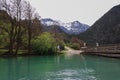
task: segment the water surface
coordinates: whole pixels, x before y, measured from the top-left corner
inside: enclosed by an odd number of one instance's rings
[[[26,57],[8,58],[0,58],[0,80],[120,80],[120,60],[118,59],[106,58],[94,56],[90,56],[76,55],[62,55],[58,56],[42,56],[36,57],[38,56],[30,57]]]

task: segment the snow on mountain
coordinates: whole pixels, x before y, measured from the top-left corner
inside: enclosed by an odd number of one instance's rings
[[[41,19],[41,23],[46,26],[58,25],[62,31],[63,31],[68,34],[78,34],[87,30],[89,27],[88,25],[80,23],[81,22],[77,21],[66,23],[60,21],[49,19],[51,18],[44,18],[46,19]]]
[[[44,18],[46,19],[41,19],[41,23],[46,26],[56,25],[60,24],[58,22],[49,18]]]

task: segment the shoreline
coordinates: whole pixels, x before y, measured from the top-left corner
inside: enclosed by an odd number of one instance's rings
[[[119,58],[120,60],[120,52],[112,51],[103,51],[97,50],[99,51],[94,50],[90,50],[90,51],[86,49],[87,50],[75,50],[66,46],[66,48],[65,46],[66,50],[64,50],[55,54],[51,55],[47,54],[49,55],[44,55],[31,53],[31,54],[26,53],[20,54],[1,54],[0,57],[7,57],[5,58],[9,57],[7,58],[12,57],[23,57],[36,56],[50,56],[62,54],[72,55],[77,54],[89,55],[93,55],[106,57],[113,58]]]
[[[48,55],[35,54],[18,54],[14,55],[16,54],[12,54],[10,55],[11,54],[6,54],[0,55],[0,58],[6,58],[19,57],[24,57],[37,56],[49,56],[60,55],[60,53],[51,55],[46,54]]]

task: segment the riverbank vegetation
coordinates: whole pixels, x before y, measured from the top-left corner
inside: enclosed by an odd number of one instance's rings
[[[57,26],[55,25],[54,24],[52,30],[46,31],[43,29],[43,26],[40,21],[40,17],[38,13],[36,12],[35,8],[33,8],[29,2],[24,0],[13,0],[9,1],[5,0],[1,0],[3,1],[0,1],[0,36],[0,50],[1,56],[4,55],[14,55],[23,54],[27,55],[32,54],[38,54],[42,55],[47,54],[53,54],[57,53],[57,45],[58,47],[58,44],[60,49],[64,49],[65,42],[64,38],[64,34],[57,31]]]

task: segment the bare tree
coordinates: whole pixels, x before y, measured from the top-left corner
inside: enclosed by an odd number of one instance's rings
[[[33,18],[35,11],[35,9],[31,6],[29,2],[25,3],[27,4],[26,7],[26,16],[25,14],[27,21],[28,19],[28,24],[27,28],[28,32],[28,52],[30,55],[31,51],[31,44],[32,34],[31,30],[32,32],[32,22],[33,24],[32,20],[34,17]]]
[[[8,20],[11,24],[11,25],[8,31],[10,32],[8,32],[9,38],[9,53],[12,54],[13,52],[14,43],[16,42],[16,50],[15,54],[17,54],[18,51],[20,46],[21,37],[22,35],[21,34],[22,30],[21,21],[23,17],[24,12],[24,8],[25,4],[24,5],[25,1],[23,0],[1,0],[3,7],[2,5],[3,10],[5,10],[8,15],[9,15]]]
[[[9,53],[12,54],[13,52],[13,46],[15,41],[14,36],[14,32],[15,26],[14,28],[15,24],[14,26],[14,19],[13,21],[14,16],[13,9],[13,3],[12,5],[10,1],[2,0],[3,7],[2,5],[3,8],[10,17],[8,17],[8,19],[11,24],[9,31],[8,29],[9,33],[8,31],[9,39]],[[7,29],[7,28],[6,27],[6,29]]]
[[[15,0],[12,2],[14,5],[14,11],[16,18],[17,22],[16,23],[15,29],[16,27],[15,31],[16,29],[16,50],[15,54],[17,54],[21,43],[21,39],[22,35],[21,32],[22,34],[22,28],[21,21],[23,17],[24,11],[24,9],[25,5],[24,7],[25,3],[24,5],[25,1],[23,0]]]
[[[40,21],[40,17],[38,13],[35,13],[34,15],[34,19],[31,21],[33,21],[32,34],[32,38],[34,38],[34,37],[39,35],[40,33],[41,35],[42,29],[42,25]]]

